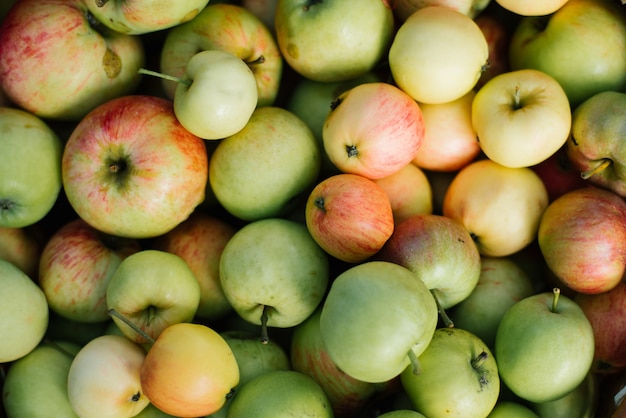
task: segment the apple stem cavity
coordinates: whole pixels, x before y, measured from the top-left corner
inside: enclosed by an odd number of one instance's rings
[[[268,344],[269,342],[268,329],[267,325],[270,307],[268,305],[264,305],[263,308],[261,316],[261,343],[264,344]]]
[[[187,86],[191,86],[193,81],[184,78],[173,76],[144,68],[140,68],[137,73],[147,75],[158,77],[170,81],[172,81],[183,84]]]
[[[440,303],[439,298],[439,290],[437,289],[430,289],[430,291],[436,303],[437,309],[440,317],[444,325],[448,328],[454,328],[454,323],[448,315],[447,313]]]
[[[596,165],[588,170],[581,172],[581,178],[585,180],[589,179],[590,177],[603,171],[607,168],[612,164],[612,160],[607,158],[604,158],[600,160],[599,164]]]
[[[560,288],[556,287],[554,288],[553,289],[553,298],[551,308],[551,312],[556,313],[557,313],[557,307],[560,294]]]
[[[119,313],[116,309],[110,308],[107,312],[110,316],[116,318],[120,320],[127,325],[136,332],[150,344],[154,344],[155,339],[153,338],[131,321],[123,315]]]
[[[415,375],[419,375],[423,372],[422,371],[421,365],[419,359],[414,352],[411,348],[408,352],[408,356],[411,364],[412,369],[412,373]]]

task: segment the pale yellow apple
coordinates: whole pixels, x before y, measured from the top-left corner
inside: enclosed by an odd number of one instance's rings
[[[523,167],[515,168],[505,167],[489,159],[481,159],[470,164],[459,171],[448,187],[443,202],[443,215],[459,221],[470,232],[478,247],[481,255],[498,257],[510,255],[523,249],[535,239],[541,217],[548,204],[548,195],[543,182],[530,168]]]
[[[570,103],[565,91],[555,79],[544,72],[532,69],[524,69],[504,73],[492,78],[477,92],[472,104],[472,122],[482,150],[487,157],[502,165],[509,167],[529,167],[545,160],[563,146],[569,137],[572,120]]]
[[[455,100],[466,94],[475,86],[486,66],[489,54],[487,41],[482,31],[472,18],[460,12],[444,6],[429,6],[417,10],[399,27],[389,50],[388,61],[393,78],[397,85],[420,103],[443,103]]]
[[[525,16],[542,16],[552,14],[562,7],[569,0],[526,0],[522,1],[518,0],[496,0],[497,3],[503,8],[518,15]]]
[[[394,15],[402,22],[406,20],[412,13],[421,8],[429,6],[443,6],[451,8],[469,16],[473,19],[481,13],[491,2],[491,0],[394,0],[393,5]]]
[[[431,187],[425,172],[414,164],[409,163],[392,175],[378,179],[372,180],[376,183],[383,189],[389,198],[391,204],[394,223],[397,224],[402,221],[415,214],[430,214],[433,210],[433,199]]]
[[[450,102],[435,104],[420,103],[424,120],[425,132],[422,144],[413,160],[414,164],[423,169],[435,171],[457,171],[475,159],[481,151],[472,122],[471,113],[472,103],[475,96],[475,91],[471,90],[463,96]]]

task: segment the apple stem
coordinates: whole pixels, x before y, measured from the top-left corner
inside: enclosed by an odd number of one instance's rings
[[[265,62],[265,57],[262,55],[259,56],[259,57],[251,61],[247,62],[248,66],[251,66],[261,64]]]
[[[412,369],[412,373],[415,375],[419,375],[423,372],[422,371],[421,365],[418,358],[415,353],[411,348],[408,353],[408,355],[411,365]]]
[[[270,307],[268,305],[264,305],[263,310],[261,316],[261,343],[263,344],[267,344],[269,343],[269,339],[267,325]]]
[[[581,172],[581,178],[585,180],[602,171],[612,164],[612,160],[607,158],[603,158],[600,163],[588,170]]]
[[[121,314],[114,308],[110,308],[107,312],[109,315],[120,320],[131,328],[136,332],[150,344],[154,344],[155,339],[153,338],[140,328],[137,325]]]
[[[513,108],[516,109],[516,110],[521,108],[521,94],[520,90],[521,90],[519,85],[516,85],[515,87],[514,94],[513,98],[514,98]]]
[[[190,86],[192,85],[192,81],[178,77],[169,75],[162,73],[143,68],[140,68],[138,71],[139,74],[143,74],[158,77],[167,80],[172,81]]]
[[[454,323],[448,315],[445,310],[440,303],[438,293],[439,295],[439,290],[437,289],[430,289],[430,291],[433,296],[436,303],[437,309],[440,317],[444,324],[447,328],[454,328]]]
[[[110,0],[95,0],[95,3],[97,7],[102,7]]]
[[[472,368],[476,369],[476,370],[480,368],[481,364],[489,357],[488,353],[484,350],[471,360],[471,364]]]
[[[557,311],[557,307],[560,294],[560,288],[556,287],[554,288],[553,289],[553,299],[551,308],[551,312],[556,313]]]

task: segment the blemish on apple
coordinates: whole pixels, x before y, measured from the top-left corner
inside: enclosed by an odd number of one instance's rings
[[[113,51],[109,48],[107,48],[102,61],[103,68],[108,78],[111,79],[116,78],[120,74],[122,67],[122,63],[120,57]]]

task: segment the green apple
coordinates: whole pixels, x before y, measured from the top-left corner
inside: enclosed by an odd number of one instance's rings
[[[147,249],[132,254],[123,260],[109,280],[106,291],[106,301],[109,312],[114,311],[113,319],[126,337],[138,343],[147,343],[146,338],[130,326],[119,316],[131,321],[137,327],[154,339],[166,328],[174,323],[191,322],[195,316],[200,300],[200,285],[187,263],[179,255],[159,250]]]
[[[626,110],[626,92],[610,91],[602,91],[588,98],[574,109],[572,116],[572,122],[571,135],[566,144],[568,158],[571,162],[573,167],[581,172],[581,177],[591,184],[611,190],[621,196],[626,198],[626,155],[622,155],[621,138],[626,129],[626,123],[621,116]]]
[[[203,50],[220,50],[231,53],[247,63],[255,76],[259,106],[273,105],[278,95],[283,72],[283,59],[272,31],[256,16],[248,9],[236,4],[211,2],[198,15],[188,22],[176,26],[168,30],[160,50],[160,72],[182,78],[188,62],[192,56]],[[166,96],[173,100],[177,86],[175,82],[164,80],[162,85]]]
[[[61,161],[63,150],[63,143],[57,135],[46,122],[28,111],[9,107],[0,107],[0,127],[2,134],[0,141],[3,151],[0,157],[0,165],[2,172],[0,179],[0,228],[19,228],[35,224],[48,214],[56,202],[62,188],[61,171]]]
[[[623,52],[626,47],[626,17],[620,4],[611,0],[569,0],[554,13],[543,16],[523,16],[513,32],[509,48],[510,65],[512,70],[530,68],[542,71],[553,77],[564,88],[572,108],[598,92],[610,90],[623,91],[626,87],[626,56]]]
[[[232,400],[227,413],[227,418],[271,418],[292,416],[294,417],[329,418],[333,417],[332,409],[327,397],[317,382],[307,375],[291,370],[279,370],[265,373],[258,376],[241,387]]]
[[[325,252],[318,246],[302,223],[280,218],[269,218],[251,222],[239,229],[225,246],[220,261],[220,280],[224,293],[236,312],[245,320],[262,327],[262,338],[267,341],[266,326],[283,328],[292,327],[304,321],[319,305],[326,292],[329,279],[329,261]]]
[[[403,410],[395,410],[386,412],[378,416],[378,418],[427,418],[424,415],[414,410],[405,409]]]
[[[456,327],[468,330],[485,342],[489,348],[493,350],[497,328],[502,317],[507,310],[518,301],[534,294],[535,288],[534,283],[527,272],[518,265],[511,257],[494,257],[482,256],[480,264],[481,269],[477,284],[469,296],[455,306],[448,312]]]
[[[218,202],[232,215],[246,221],[256,220],[284,215],[299,198],[305,199],[307,193],[317,179],[321,165],[321,149],[310,129],[301,119],[291,112],[280,107],[268,106],[257,108],[244,128],[239,132],[220,141],[212,154],[209,165],[209,182]]]
[[[6,260],[0,259],[0,296],[0,333],[3,337],[0,341],[0,363],[4,363],[19,359],[33,350],[41,341],[45,334],[49,320],[49,307],[44,293],[30,277],[16,266]]]
[[[104,335],[94,339],[80,348],[71,363],[67,376],[67,392],[70,404],[78,417],[83,418],[129,418],[135,416],[149,404],[149,399],[144,395],[140,379],[140,369],[147,354],[142,347],[123,336],[115,335]]]
[[[499,401],[495,406],[487,418],[540,418],[533,410],[521,403],[510,401]]]
[[[405,20],[398,29],[388,53],[389,68],[396,84],[419,103],[444,103],[458,99],[474,88],[484,70],[489,54],[487,41],[481,30],[471,17],[453,9],[445,6],[430,6],[419,9]]]
[[[434,334],[438,319],[437,305],[433,296],[425,284],[408,269],[397,264],[383,261],[367,261],[346,269],[334,279],[322,307],[320,330],[326,350],[339,369],[358,380],[374,383],[386,382],[396,377],[426,349]]]
[[[53,342],[39,345],[25,356],[13,362],[6,373],[2,387],[4,409],[8,417],[15,418],[47,418],[53,410],[56,418],[78,418],[69,403],[67,384],[69,371],[73,358],[81,348],[79,344],[63,341],[53,340]]]
[[[599,405],[601,382],[597,375],[593,373],[589,373],[582,383],[576,388],[559,399],[538,403],[531,403],[530,406],[540,418],[591,418],[599,416],[600,410]],[[617,416],[612,417],[617,418]]]
[[[401,374],[402,386],[407,393],[416,410],[431,418],[478,416],[486,417],[494,407],[500,394],[500,380],[496,359],[485,343],[471,332],[458,328],[438,328],[426,350],[417,358],[421,369],[417,374],[412,367],[407,367]]]
[[[168,414],[157,407],[154,404],[150,403],[141,411],[133,418],[178,418],[174,416],[169,414]]]
[[[552,401],[561,398],[576,388],[585,380],[593,362],[594,346],[593,330],[582,309],[572,300],[564,295],[560,295],[559,288],[554,288],[553,292],[543,292],[520,300],[507,310],[498,327],[495,342],[495,354],[501,379],[508,388],[521,399],[537,403]]]
[[[297,73],[308,79],[325,82],[334,82],[348,80],[361,76],[371,70],[383,61],[390,45],[395,31],[393,12],[386,2],[378,0],[360,0],[357,8],[354,3],[341,0],[318,1],[314,0],[278,0],[275,12],[275,32],[278,45],[285,60]]]
[[[532,69],[522,69],[497,75],[481,87],[476,94],[472,103],[471,116],[481,150],[491,160],[508,167],[528,167],[541,163],[560,149],[566,142],[570,133],[572,118],[569,100],[564,90],[556,80],[545,72]]]
[[[168,29],[193,19],[208,4],[209,0],[187,0],[183,1],[173,0],[86,0],[85,4],[96,19],[109,28],[117,32],[135,35],[139,35]]]

